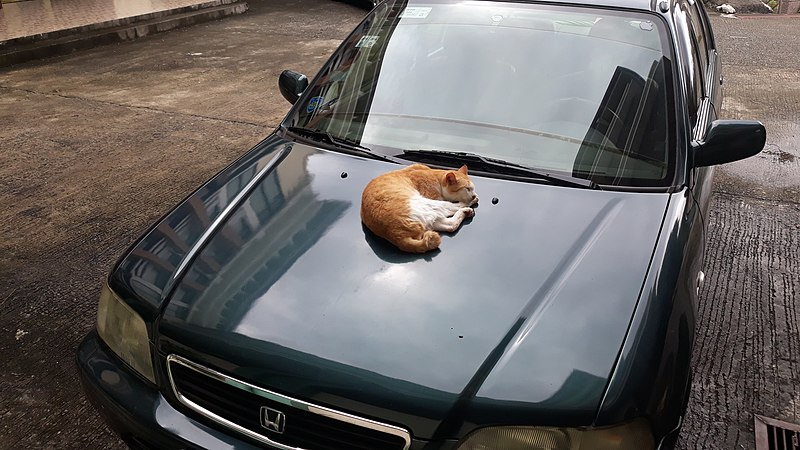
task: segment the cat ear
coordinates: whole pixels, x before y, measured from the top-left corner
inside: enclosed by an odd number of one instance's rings
[[[445,182],[447,185],[451,185],[456,184],[456,178],[455,173],[451,171],[452,172],[448,172],[445,176]]]
[[[462,165],[460,169],[458,171],[466,175],[468,174],[468,170],[467,165]]]

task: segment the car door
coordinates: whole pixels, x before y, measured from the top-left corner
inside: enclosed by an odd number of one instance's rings
[[[699,141],[704,140],[711,123],[719,117],[719,111],[722,106],[722,84],[721,65],[708,16],[699,0],[689,0],[684,4],[685,22],[689,38],[688,47],[692,68],[691,93],[696,101],[697,111],[689,116],[694,120],[692,124],[692,139]],[[692,270],[695,275],[696,290],[698,294],[705,277],[703,270],[705,259],[705,244],[708,233],[708,211],[711,198],[713,167],[691,168],[689,179],[698,222],[693,227],[689,245],[698,253],[693,265]]]
[[[682,69],[686,82],[685,96],[689,122],[689,135],[691,141],[703,141],[711,124],[717,117],[717,113],[714,101],[718,102],[720,90],[710,85],[709,80],[718,75],[718,60],[711,35],[698,1],[694,0],[683,0],[675,3],[676,8],[674,15],[680,53],[683,60]],[[687,177],[690,198],[684,215],[690,224],[687,246],[688,254],[685,260],[685,282],[691,286],[690,290],[696,313],[697,309],[697,294],[704,277],[705,240],[707,233],[707,212],[709,208],[713,168],[690,168]]]

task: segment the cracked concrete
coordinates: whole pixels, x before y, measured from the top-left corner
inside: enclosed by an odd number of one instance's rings
[[[195,117],[201,119],[224,122],[232,124],[239,124],[250,125],[262,128],[267,128],[264,124],[238,120],[227,119],[205,115],[182,112],[177,113],[167,110],[149,106],[140,106],[103,100],[93,99],[85,97],[72,95],[65,95],[57,93],[47,93],[28,89],[0,87],[2,89],[11,92],[17,91],[20,92],[45,96],[59,97],[65,99],[75,99],[95,102],[114,106],[151,111],[167,114],[179,114],[188,117]]]
[[[78,341],[93,327],[100,284],[114,261],[145,228],[190,191],[270,132],[290,106],[278,94],[276,78],[282,69],[294,69],[312,75],[365,12],[352,6],[325,0],[250,1],[250,13],[217,22],[0,70],[0,221],[0,355],[4,362],[0,385],[0,448],[113,449],[123,445],[100,421],[81,393],[73,360]],[[713,21],[726,72],[724,118],[758,118],[768,126],[767,150],[759,157],[717,169],[716,195],[709,221],[707,280],[701,294],[692,397],[680,444],[681,449],[753,449],[753,412],[799,423],[800,364],[798,360],[798,249],[800,245],[800,204],[798,196],[798,84],[793,74],[800,68],[800,55],[789,47],[800,38],[796,18],[726,20],[715,17]]]

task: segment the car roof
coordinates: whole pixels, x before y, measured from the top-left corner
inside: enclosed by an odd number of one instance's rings
[[[655,12],[658,4],[660,0],[576,0],[542,1],[508,0],[482,0],[485,1],[509,2],[520,3],[565,5],[576,6],[607,7],[618,9],[625,9]],[[670,5],[674,2],[670,0],[664,0]]]
[[[604,7],[610,7],[630,9],[650,11],[656,11],[657,0],[591,0],[573,1],[568,0],[557,2],[560,3],[575,5],[584,5]]]

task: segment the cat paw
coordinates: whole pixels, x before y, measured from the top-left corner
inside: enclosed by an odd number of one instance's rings
[[[473,217],[475,214],[474,209],[470,207],[462,209],[463,210],[466,218]]]

